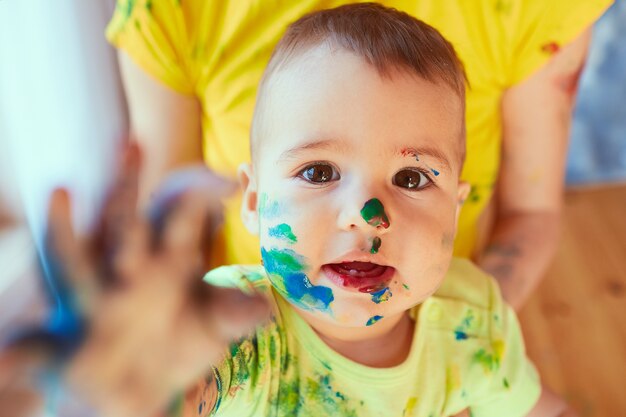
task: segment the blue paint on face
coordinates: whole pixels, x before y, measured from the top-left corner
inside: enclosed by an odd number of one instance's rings
[[[274,218],[279,217],[282,211],[280,204],[276,201],[270,201],[269,197],[264,193],[262,193],[260,199],[258,208],[260,216],[266,219],[270,219]]]
[[[297,237],[293,233],[290,226],[284,223],[271,227],[268,231],[269,236],[286,241],[289,243],[297,243]]]
[[[384,316],[376,315],[372,317],[367,321],[366,326],[370,326],[377,322],[378,321],[383,318],[383,317]]]
[[[386,287],[378,291],[371,293],[372,299],[373,302],[378,304],[378,303],[386,301],[392,296],[391,290],[388,288],[390,287]]]
[[[312,311],[317,310],[331,313],[330,304],[334,299],[333,293],[331,288],[323,286],[314,286],[304,272],[306,265],[303,257],[292,250],[288,249],[273,249],[267,250],[262,247],[261,249],[263,264],[274,287],[281,295],[298,307],[307,310]]]
[[[432,168],[430,168],[431,172],[436,176],[438,176],[440,174],[439,171],[436,170]]]

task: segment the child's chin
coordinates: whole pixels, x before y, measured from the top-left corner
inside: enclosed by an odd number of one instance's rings
[[[326,321],[339,327],[352,328],[363,328],[373,326],[378,321],[387,316],[392,316],[398,314],[401,310],[402,306],[396,305],[398,303],[390,300],[380,304],[375,304],[369,299],[357,301],[353,299],[345,300],[338,299],[333,307],[333,314],[325,317]]]

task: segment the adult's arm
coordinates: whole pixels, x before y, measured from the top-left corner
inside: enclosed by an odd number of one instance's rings
[[[496,192],[496,217],[494,227],[485,250],[478,257],[478,262],[481,267],[495,276],[501,287],[504,297],[515,309],[519,309],[542,278],[557,248],[564,182],[564,174],[572,110],[579,76],[584,65],[592,29],[588,29],[575,40],[558,51],[546,65],[526,80],[508,89],[503,96],[501,106],[503,129],[502,162]]]
[[[120,69],[129,109],[131,140],[137,141],[141,145],[143,157],[140,184],[140,205],[145,205],[151,194],[167,173],[174,169],[203,161],[201,135],[201,105],[196,97],[181,94],[155,80],[130,59],[121,49],[118,53]]]

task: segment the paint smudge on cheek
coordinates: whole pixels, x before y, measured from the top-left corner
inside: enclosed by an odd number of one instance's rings
[[[259,214],[262,218],[269,219],[275,218],[281,215],[283,210],[279,203],[275,201],[270,200],[266,193],[261,193],[260,200],[258,206]]]
[[[377,315],[376,315],[372,317],[366,322],[366,326],[370,326],[374,324],[379,321],[379,320],[383,318],[383,316]]]
[[[291,227],[287,224],[283,223],[269,229],[268,232],[269,236],[286,241],[289,243],[297,243],[297,238],[292,231]]]
[[[317,286],[312,284],[304,272],[306,267],[303,257],[292,250],[286,249],[272,249],[266,250],[263,246],[261,249],[262,254],[263,264],[268,274],[270,280],[275,289],[284,297],[298,307],[307,310],[312,311],[316,310],[331,313],[330,305],[334,298],[333,293],[331,288],[324,286]]]
[[[403,284],[404,289],[409,290],[410,290],[410,288],[407,284],[403,283],[402,286]]]
[[[373,293],[371,293],[372,299],[373,302],[377,304],[387,301],[392,297],[392,293],[388,286],[383,289]]]
[[[376,198],[372,198],[366,202],[360,212],[363,219],[371,226],[376,227],[379,225],[387,229],[390,225],[388,217],[385,212],[384,207],[380,200]]]
[[[382,243],[381,239],[378,237],[374,237],[372,242],[372,246],[370,252],[370,253],[374,254],[378,253]]]
[[[442,235],[441,246],[444,248],[449,249],[453,248],[454,244],[455,237],[454,233],[445,233]]]

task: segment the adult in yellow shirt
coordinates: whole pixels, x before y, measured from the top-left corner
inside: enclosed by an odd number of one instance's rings
[[[454,255],[470,257],[498,279],[505,298],[515,307],[520,306],[542,276],[556,248],[568,133],[578,77],[585,61],[591,25],[613,1],[609,0],[540,1],[536,0],[388,0],[381,3],[407,12],[437,28],[455,47],[466,68],[469,84],[467,95],[467,157],[462,176],[473,188],[462,210]],[[249,160],[249,131],[258,83],[271,52],[287,25],[307,12],[348,3],[340,0],[248,0],[226,1],[185,0],[119,0],[106,37],[120,49],[120,63],[129,106],[132,138],[140,142],[146,155],[142,183],[144,200],[169,170],[203,161],[214,171],[233,178],[240,163]],[[242,264],[259,262],[258,243],[242,226],[238,198],[227,203],[219,262]]]

